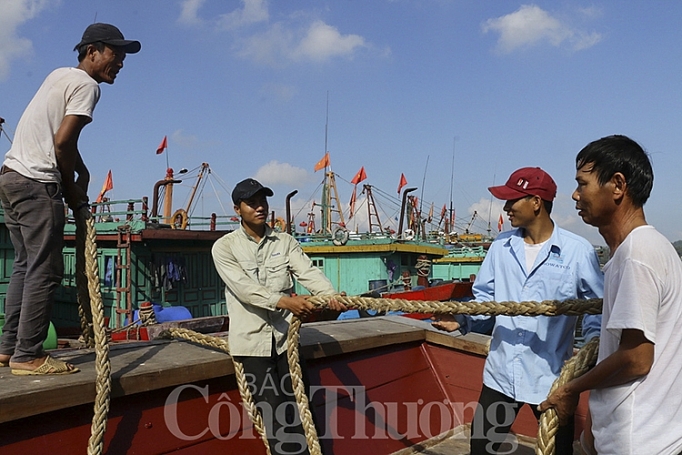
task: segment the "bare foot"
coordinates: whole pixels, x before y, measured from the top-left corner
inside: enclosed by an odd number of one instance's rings
[[[7,354],[0,354],[0,366],[9,366],[9,361],[11,357],[11,355]]]

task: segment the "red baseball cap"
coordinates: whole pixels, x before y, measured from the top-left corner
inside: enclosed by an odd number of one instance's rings
[[[512,173],[505,185],[489,187],[489,191],[497,198],[503,200],[512,200],[522,198],[528,196],[538,196],[543,200],[551,202],[555,198],[557,190],[556,184],[550,175],[538,167],[524,167]]]

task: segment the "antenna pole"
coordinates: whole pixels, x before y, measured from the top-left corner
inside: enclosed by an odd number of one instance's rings
[[[453,187],[454,175],[455,153],[455,144],[458,136],[453,136],[453,148],[451,170],[450,199],[450,203],[449,218],[451,221],[451,223],[445,223],[448,224],[452,224],[449,227],[451,232],[455,231],[454,230],[455,221],[452,217],[453,211]],[[447,238],[449,238],[450,232],[446,233]]]
[[[427,157],[424,174],[423,177],[423,181],[421,191],[419,209],[420,225],[421,227],[421,218],[423,202],[423,198],[425,182],[428,166],[430,155],[427,155]]]

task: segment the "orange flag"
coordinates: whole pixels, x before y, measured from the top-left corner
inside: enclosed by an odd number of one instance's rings
[[[431,222],[433,218],[434,210],[434,203],[432,202],[431,208],[430,208],[427,220],[428,223],[432,223]]]
[[[366,179],[367,177],[363,166],[356,174],[352,180],[349,182],[356,185]]]
[[[157,148],[156,153],[157,155],[163,153],[163,152],[167,147],[167,136],[164,136],[164,137],[160,144]]]
[[[109,170],[104,182],[100,193],[97,198],[95,202],[97,203],[101,203],[105,193],[113,189],[113,181],[112,172],[113,171]]]
[[[398,186],[397,193],[400,194],[402,188],[408,183],[403,173],[401,173],[400,181]]]
[[[317,162],[314,168],[315,173],[319,170],[330,166],[330,161],[329,152],[326,152],[324,156],[321,160]]]
[[[498,221],[498,231],[501,232],[502,232],[503,228],[503,224],[504,222],[502,214],[500,214]]]

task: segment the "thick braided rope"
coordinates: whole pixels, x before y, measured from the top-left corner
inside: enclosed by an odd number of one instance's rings
[[[298,317],[294,316],[288,330],[288,348],[287,355],[292,385],[302,425],[305,435],[310,455],[322,455],[321,447],[313,419],[308,398],[305,389],[299,356],[299,345],[301,321]]]
[[[550,390],[550,394],[561,386],[578,377],[584,374],[596,364],[599,344],[599,339],[597,336],[580,349],[578,353],[567,361],[561,371],[560,375],[553,383]],[[541,414],[536,445],[536,455],[554,455],[556,447],[555,444],[555,436],[559,426],[558,417],[556,412],[552,407]]]
[[[263,420],[261,415],[257,408],[247,382],[243,364],[233,357],[232,358],[234,366],[236,379],[243,405],[246,409],[254,427],[260,436],[265,446],[267,455],[271,454]],[[229,347],[228,340],[218,337],[205,335],[191,330],[180,328],[168,328],[167,333],[174,338],[181,338],[194,343],[215,348],[223,351],[229,354]]]
[[[562,301],[548,300],[540,302],[529,301],[517,302],[508,301],[498,302],[493,301],[485,302],[470,301],[466,302],[452,301],[419,301],[413,300],[377,298],[357,296],[325,295],[310,296],[308,301],[320,307],[326,307],[332,297],[349,308],[363,310],[373,309],[379,311],[402,311],[412,313],[436,313],[482,315],[523,315],[532,316],[545,315],[549,316],[564,315],[601,314],[602,299],[574,299]]]
[[[103,442],[106,429],[110,402],[111,384],[111,365],[109,355],[109,340],[104,324],[104,308],[100,290],[99,270],[97,260],[96,233],[94,225],[94,220],[88,206],[75,211],[77,222],[77,237],[84,237],[84,268],[88,284],[88,292],[92,316],[96,357],[96,392],[93,417],[91,427],[91,433],[88,443],[87,455],[97,455],[103,453]]]
[[[85,221],[82,217],[76,216],[77,227],[76,238],[76,279],[78,310],[82,335],[84,344],[89,348],[95,348],[95,343],[92,325],[92,315],[91,304],[88,286],[88,279],[85,269],[85,249],[86,251],[87,228]],[[83,232],[83,236],[78,234]]]

